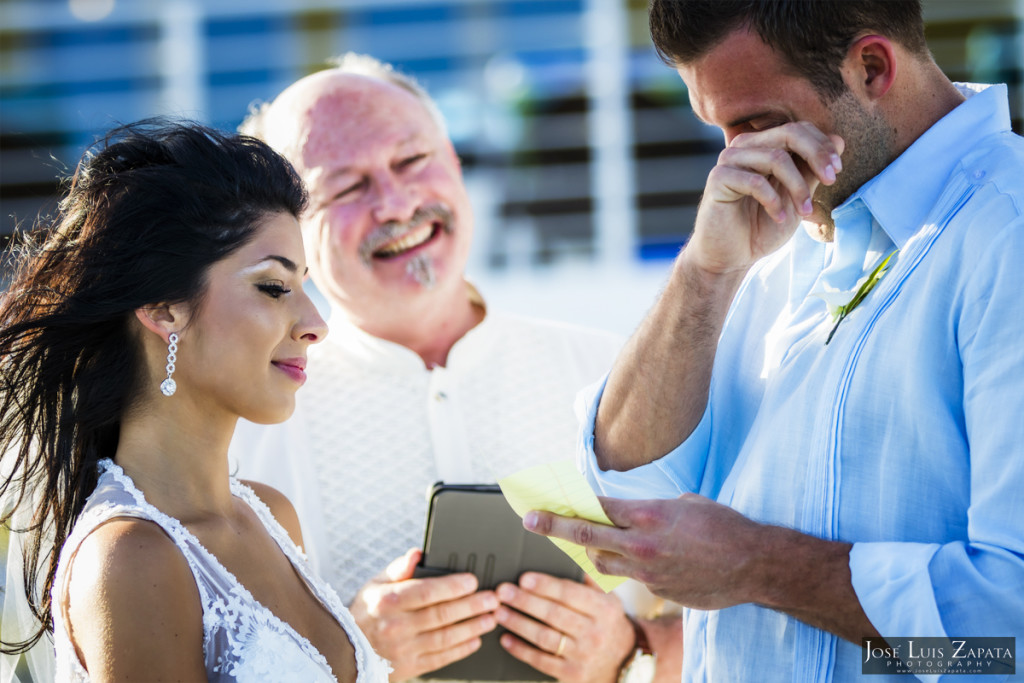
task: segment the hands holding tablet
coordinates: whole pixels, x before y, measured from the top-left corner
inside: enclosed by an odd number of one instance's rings
[[[590,583],[584,584],[529,571],[521,577],[518,586],[508,583],[499,584],[496,593],[502,604],[496,612],[498,622],[511,632],[502,636],[501,643],[512,655],[560,681],[596,683],[617,681],[621,664],[633,650],[633,628],[617,596],[605,593]]]
[[[499,605],[494,591],[477,591],[477,580],[472,574],[460,573],[434,578],[413,579],[413,573],[422,552],[418,549],[413,549],[392,562],[385,571],[369,582],[356,596],[350,610],[376,652],[390,661],[393,667],[391,681],[401,681],[419,676],[466,657],[479,648],[481,643],[479,636],[493,630],[497,623],[494,613]]]
[[[518,584],[502,583],[496,591],[477,591],[477,580],[472,574],[462,573],[430,578],[411,578],[422,551],[414,549],[395,560],[359,592],[349,609],[379,655],[388,659],[393,667],[391,681],[405,681],[467,657],[480,647],[480,637],[500,624],[510,631],[500,642],[512,655],[544,673],[566,683],[616,681],[621,664],[633,650],[632,627],[618,598],[591,585],[534,572],[525,573]]]

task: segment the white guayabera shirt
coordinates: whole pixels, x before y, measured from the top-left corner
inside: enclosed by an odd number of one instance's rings
[[[574,411],[575,394],[608,370],[622,341],[607,333],[488,311],[483,321],[455,344],[444,367],[427,369],[418,355],[401,346],[373,337],[335,315],[330,322],[331,332],[323,343],[310,348],[307,384],[298,392],[295,416],[279,426],[239,425],[230,449],[240,477],[266,482],[284,492],[296,506],[312,563],[348,604],[363,585],[411,547],[422,547],[429,486],[440,480],[450,483],[489,483],[531,465],[572,458],[579,424]]]

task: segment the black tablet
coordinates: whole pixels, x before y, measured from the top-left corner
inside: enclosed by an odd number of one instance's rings
[[[525,571],[536,571],[562,578],[582,580],[583,570],[546,538],[526,531],[520,518],[508,504],[497,485],[451,485],[437,482],[430,491],[422,561],[416,572],[416,577],[435,576],[458,572],[471,572],[477,577],[481,589],[493,589],[502,582],[516,583]],[[438,679],[513,681],[545,681],[551,678],[512,656],[500,645],[499,638],[506,630],[500,626],[482,637],[482,647],[467,658],[423,676]]]

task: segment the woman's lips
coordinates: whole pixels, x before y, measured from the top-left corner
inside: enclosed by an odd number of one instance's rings
[[[272,364],[286,374],[300,385],[306,381],[306,374],[304,370],[306,363],[305,358],[292,358],[272,361]]]

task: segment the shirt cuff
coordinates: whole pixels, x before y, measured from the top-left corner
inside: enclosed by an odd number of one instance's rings
[[[887,542],[854,543],[850,553],[850,566],[853,588],[867,617],[882,636],[905,637],[947,637],[936,600],[929,566],[941,546],[936,544]]]
[[[594,449],[594,431],[598,407],[608,379],[607,375],[598,382],[582,390],[577,396],[576,410],[580,425],[577,446],[577,467],[587,480],[592,489],[600,495],[625,499],[661,499],[674,498],[684,493],[699,491],[699,483],[703,474],[710,434],[710,420],[707,410],[698,426],[688,439],[666,455],[645,465],[623,472],[611,470],[604,471],[598,466]]]

